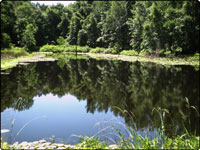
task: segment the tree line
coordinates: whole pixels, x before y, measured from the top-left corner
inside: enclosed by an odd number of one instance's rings
[[[93,48],[97,47],[108,48],[114,48],[119,52],[123,50],[134,50],[138,52],[144,51],[150,53],[158,53],[164,51],[170,51],[177,54],[189,54],[199,52],[199,32],[200,28],[199,23],[200,9],[198,1],[77,1],[74,3],[67,6],[60,4],[49,6],[31,3],[30,1],[6,1],[1,1],[1,48],[8,48],[13,45],[15,46],[24,47],[30,51],[37,51],[42,46],[46,44],[59,44],[63,40],[71,45],[87,46]]]

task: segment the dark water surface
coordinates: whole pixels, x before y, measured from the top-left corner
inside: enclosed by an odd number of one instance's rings
[[[113,125],[117,128],[123,129],[123,122],[130,126],[136,125],[138,132],[142,133],[148,130],[151,136],[155,135],[155,131],[161,126],[160,119],[158,112],[152,110],[159,107],[167,110],[170,112],[165,114],[164,121],[166,129],[165,134],[171,136],[185,132],[185,127],[191,134],[199,134],[199,119],[197,111],[187,105],[186,100],[188,98],[190,106],[195,106],[199,111],[199,72],[194,70],[192,66],[171,66],[165,67],[161,65],[150,63],[129,62],[106,60],[98,60],[88,58],[84,59],[60,59],[54,62],[38,62],[27,65],[20,65],[12,69],[6,70],[10,74],[1,74],[1,129],[9,129],[11,131],[3,135],[5,141],[12,143],[16,141],[20,142],[25,141],[32,141],[46,139],[54,135],[56,140],[66,142],[72,144],[76,143],[79,138],[72,136],[72,134],[85,136],[102,135],[101,138],[106,138],[111,130],[99,131],[104,128]],[[124,113],[120,110],[126,110],[131,113]],[[112,139],[116,138],[112,135]]]

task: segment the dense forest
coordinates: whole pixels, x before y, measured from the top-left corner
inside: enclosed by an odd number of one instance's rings
[[[1,2],[1,48],[8,48],[12,46],[24,47],[30,52],[39,50],[40,47],[47,44],[56,45],[63,42],[73,45],[87,46],[93,48],[97,47],[108,48],[112,48],[119,52],[123,50],[134,50],[138,52],[142,51],[152,53],[158,53],[161,51],[170,51],[177,54],[191,54],[199,51],[199,35],[200,27],[199,22],[200,12],[199,1],[77,1],[74,3],[67,6],[60,4],[49,6],[31,3],[30,1],[5,1],[7,0]]]

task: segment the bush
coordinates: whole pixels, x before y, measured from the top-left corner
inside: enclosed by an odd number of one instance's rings
[[[200,53],[195,53],[194,55],[189,57],[189,60],[192,61],[199,61],[200,59]]]
[[[112,48],[108,48],[104,50],[104,53],[109,54],[117,54],[117,50],[116,50]]]
[[[124,50],[120,52],[120,55],[133,56],[138,56],[138,52],[134,50]]]
[[[13,58],[14,56],[14,58],[22,56],[26,56],[30,54],[24,50],[26,49],[18,47],[11,47],[13,48],[5,49],[1,50],[1,54],[2,58]]]
[[[147,50],[142,50],[141,52],[140,50],[139,56],[148,56],[149,54]]]
[[[11,40],[10,36],[6,33],[3,33],[2,35],[1,44],[2,48],[10,48],[11,46]]]
[[[96,48],[91,49],[90,52],[93,53],[104,53],[105,49],[105,48],[96,47]]]
[[[40,49],[41,52],[75,52],[76,48],[76,46],[74,45],[47,45],[49,44],[42,46]],[[77,52],[87,52],[91,49],[89,47],[83,46],[77,46]]]
[[[66,44],[65,39],[61,36],[60,35],[56,41],[58,45],[65,45]]]
[[[171,55],[171,51],[167,51],[163,53],[166,55],[164,56],[168,56],[167,57]]]
[[[42,52],[53,52],[64,51],[64,46],[60,45],[56,46],[57,45],[47,45],[49,44],[42,46],[39,51]]]

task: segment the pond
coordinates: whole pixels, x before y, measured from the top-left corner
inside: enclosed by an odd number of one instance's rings
[[[97,136],[109,143],[113,141],[117,140],[117,136],[113,134],[115,129],[119,129],[126,135],[125,125],[134,127],[138,133],[144,134],[149,133],[153,138],[161,125],[161,119],[159,115],[164,113],[164,111],[158,113],[159,107],[166,110],[164,119],[165,131],[166,136],[171,136],[185,132],[185,128],[190,133],[195,134],[199,134],[199,118],[198,114],[199,110],[199,71],[195,71],[193,67],[189,66],[165,66],[152,63],[130,62],[115,60],[94,59],[87,57],[83,58],[65,57],[52,62],[36,62],[25,65],[19,65],[14,68],[6,70],[1,75],[1,128],[12,130],[3,135],[4,140],[10,143],[26,141],[32,141],[52,138],[57,141],[72,144],[78,143],[79,138],[74,135],[91,136]],[[191,106],[195,106],[196,110]]]

